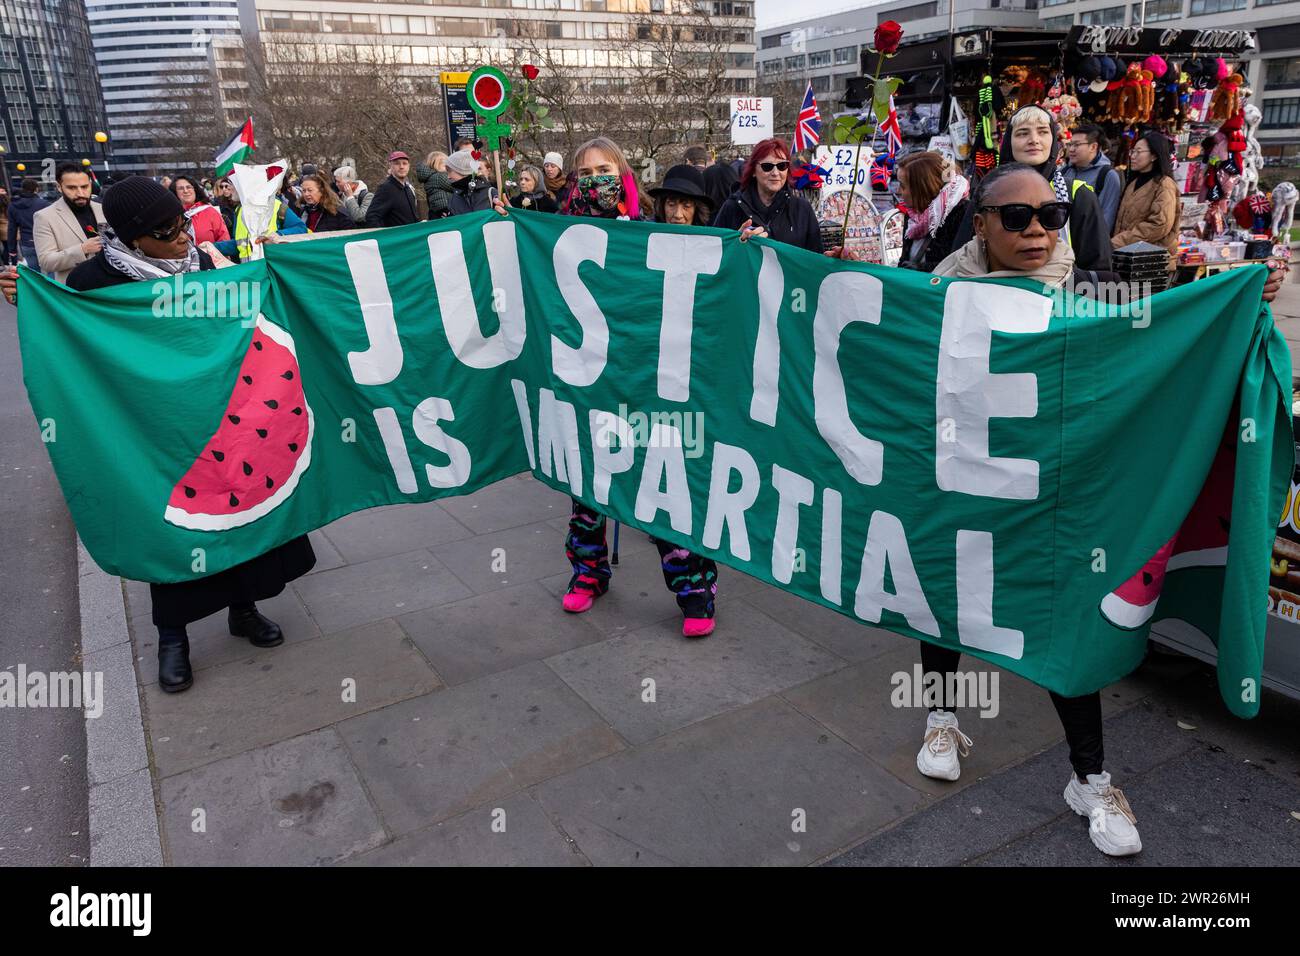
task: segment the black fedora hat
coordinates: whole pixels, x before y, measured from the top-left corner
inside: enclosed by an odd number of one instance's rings
[[[699,169],[689,164],[677,164],[668,169],[662,184],[649,190],[651,195],[657,197],[664,194],[675,194],[693,198],[708,200],[708,195],[704,187],[703,175]]]

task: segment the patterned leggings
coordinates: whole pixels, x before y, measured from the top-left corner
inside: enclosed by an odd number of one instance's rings
[[[576,500],[572,500],[573,509],[566,538],[566,553],[573,570],[569,588],[603,595],[608,589],[611,576],[606,539],[606,518]],[[713,618],[715,613],[714,599],[717,591],[717,567],[714,561],[667,542],[652,538],[659,552],[665,584],[674,595],[685,616],[696,618]]]

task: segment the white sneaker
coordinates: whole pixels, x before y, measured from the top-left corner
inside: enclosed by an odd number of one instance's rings
[[[917,769],[924,775],[932,778],[953,781],[958,779],[961,771],[959,757],[968,755],[974,743],[960,731],[955,713],[943,711],[932,711],[927,718],[927,729],[923,744],[917,756]]]
[[[1089,835],[1095,846],[1104,853],[1113,856],[1125,856],[1138,853],[1142,849],[1134,814],[1121,790],[1111,785],[1111,778],[1108,772],[1087,775],[1088,784],[1081,783],[1073,772],[1064,793],[1064,800],[1077,814],[1089,818]]]

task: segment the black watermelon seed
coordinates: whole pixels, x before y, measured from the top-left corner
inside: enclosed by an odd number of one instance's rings
[[[265,400],[264,403],[267,407],[273,409],[273,410],[278,408],[278,401],[271,399],[273,400]]]
[[[266,486],[269,490],[269,488],[273,487],[273,481],[268,475],[265,480],[266,482]]]
[[[219,451],[213,450],[212,454],[215,460],[219,462],[224,461],[224,453]]]
[[[239,502],[236,496],[232,493],[229,497],[229,503],[232,508],[238,506]]]
[[[286,370],[281,377],[287,380],[291,380],[294,376],[292,370]]]
[[[252,344],[256,350],[261,351],[263,347],[261,341],[254,340]]]
[[[237,425],[240,423],[240,417],[232,414],[227,416],[231,423]]]
[[[243,471],[246,476],[251,474],[253,470],[251,465],[245,461],[242,465]]]
[[[289,443],[288,446],[291,452],[295,452],[299,449],[297,443]]]
[[[260,438],[266,438],[268,433],[266,429],[256,429],[256,432]]]
[[[184,493],[187,498],[194,498],[196,493],[194,489],[188,486],[184,486]]]
[[[252,384],[252,377],[249,375],[242,376],[243,380],[246,384]]]
[[[292,414],[298,415],[302,415],[302,407],[297,407],[292,410]]]
[[[1144,571],[1142,574],[1143,584],[1146,585],[1150,585],[1153,579],[1152,575],[1149,573]]]

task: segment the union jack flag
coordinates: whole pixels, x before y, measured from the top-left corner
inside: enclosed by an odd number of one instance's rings
[[[901,131],[892,94],[889,101],[889,116],[881,128],[885,134],[887,154],[891,163],[902,146]]]
[[[799,113],[794,136],[794,148],[796,152],[813,149],[820,141],[821,124],[811,82],[809,81],[801,109]]]

